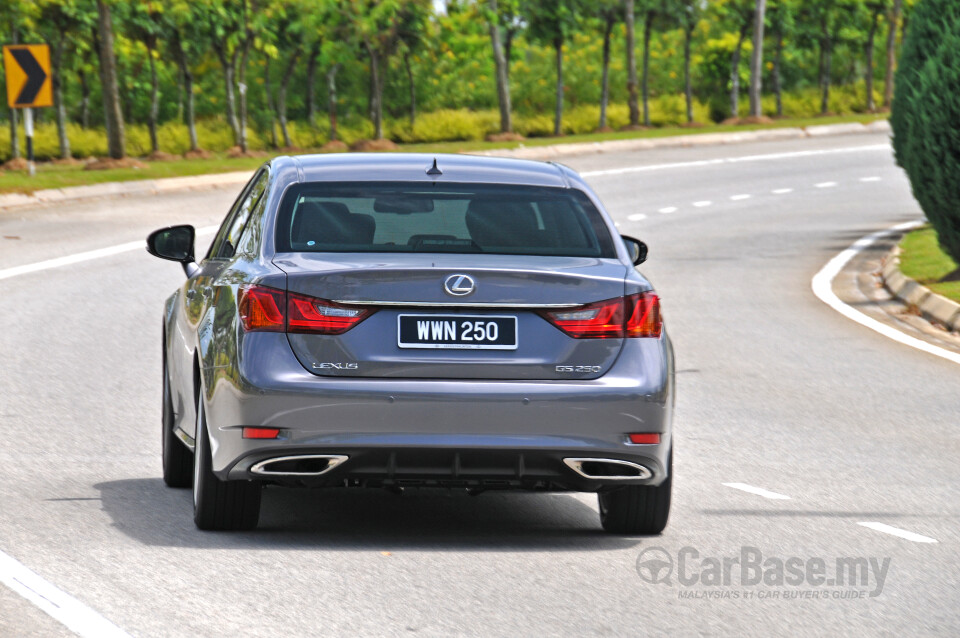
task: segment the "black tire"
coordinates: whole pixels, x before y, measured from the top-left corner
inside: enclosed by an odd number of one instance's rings
[[[606,531],[619,534],[642,535],[659,535],[667,524],[670,510],[673,472],[671,451],[668,464],[668,476],[659,486],[626,486],[598,493],[601,524]]]
[[[261,484],[256,481],[237,480],[229,481],[219,480],[213,471],[202,397],[198,399],[196,445],[193,476],[194,520],[197,527],[202,530],[251,530],[257,526],[261,500]]]
[[[166,485],[172,488],[186,488],[191,487],[193,479],[193,454],[189,449],[174,433],[172,400],[167,371],[164,364],[163,375],[162,441],[162,459],[163,479]]]

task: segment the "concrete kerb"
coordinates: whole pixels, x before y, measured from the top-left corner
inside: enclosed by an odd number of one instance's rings
[[[793,128],[776,128],[737,132],[693,134],[681,136],[564,144],[477,152],[472,154],[523,159],[548,160],[580,155],[648,150],[664,148],[711,146],[761,141],[782,140],[876,132],[890,132],[888,120],[879,120],[868,124],[851,123]],[[0,211],[45,204],[108,197],[144,195],[185,190],[198,190],[233,186],[245,183],[252,174],[253,170],[237,172],[123,182],[116,182],[36,191],[29,195],[15,193],[0,195]]]
[[[900,270],[900,247],[895,247],[887,257],[881,272],[881,277],[886,288],[896,297],[911,307],[916,308],[924,318],[933,321],[954,332],[960,332],[960,304],[943,296],[934,293],[914,280],[904,275]]]

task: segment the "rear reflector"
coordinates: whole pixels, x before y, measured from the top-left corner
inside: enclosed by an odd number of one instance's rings
[[[280,430],[276,428],[243,427],[242,432],[242,438],[247,439],[276,439],[279,435]]]
[[[566,334],[574,338],[618,338],[659,337],[662,330],[662,322],[660,316],[659,298],[654,293],[645,292],[582,306],[571,310],[544,312],[541,315]]]
[[[660,433],[632,433],[628,435],[630,443],[637,444],[660,444]]]
[[[342,334],[373,314],[376,310],[363,308],[352,308],[321,299],[258,285],[241,285],[238,294],[238,310],[244,330],[248,332],[259,331],[323,334],[334,335]]]

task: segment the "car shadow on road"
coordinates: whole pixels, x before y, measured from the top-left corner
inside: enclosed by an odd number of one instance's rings
[[[269,487],[264,492],[258,529],[248,532],[202,532],[193,527],[191,490],[168,489],[158,477],[105,482],[93,486],[101,493],[102,508],[111,518],[116,529],[145,545],[230,549],[307,549],[366,550],[418,549],[440,551],[604,551],[629,549],[642,543],[643,538],[609,535],[601,529],[597,512],[572,494],[556,493],[488,492],[475,496],[452,490],[406,490],[402,496],[376,489],[296,489]]]

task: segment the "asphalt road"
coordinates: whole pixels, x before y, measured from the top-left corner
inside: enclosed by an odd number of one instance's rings
[[[799,635],[957,635],[960,631],[960,481],[955,467],[960,454],[960,366],[898,344],[849,320],[816,299],[810,281],[824,264],[860,236],[921,215],[882,135],[858,136],[589,156],[567,160],[592,182],[625,233],[644,239],[651,249],[644,271],[658,288],[679,361],[674,504],[669,526],[661,537],[616,538],[600,531],[595,498],[586,495],[464,494],[440,491],[413,492],[268,490],[259,529],[249,533],[201,533],[192,526],[190,491],[168,490],[160,479],[160,313],[163,300],[182,278],[180,269],[138,249],[0,280],[0,551],[133,636],[461,635],[468,636]],[[223,216],[235,193],[221,190],[0,213],[0,270],[141,239],[154,226],[183,222],[209,227]],[[0,585],[0,636],[67,636],[70,632],[12,589]],[[879,570],[854,586],[818,579],[820,558],[830,580],[837,558],[864,559]],[[757,562],[756,551],[769,584],[743,583],[739,559]],[[650,582],[651,557],[674,563],[665,582]],[[777,574],[775,559],[802,568],[793,585]],[[713,565],[727,562],[730,581],[713,584]]]

